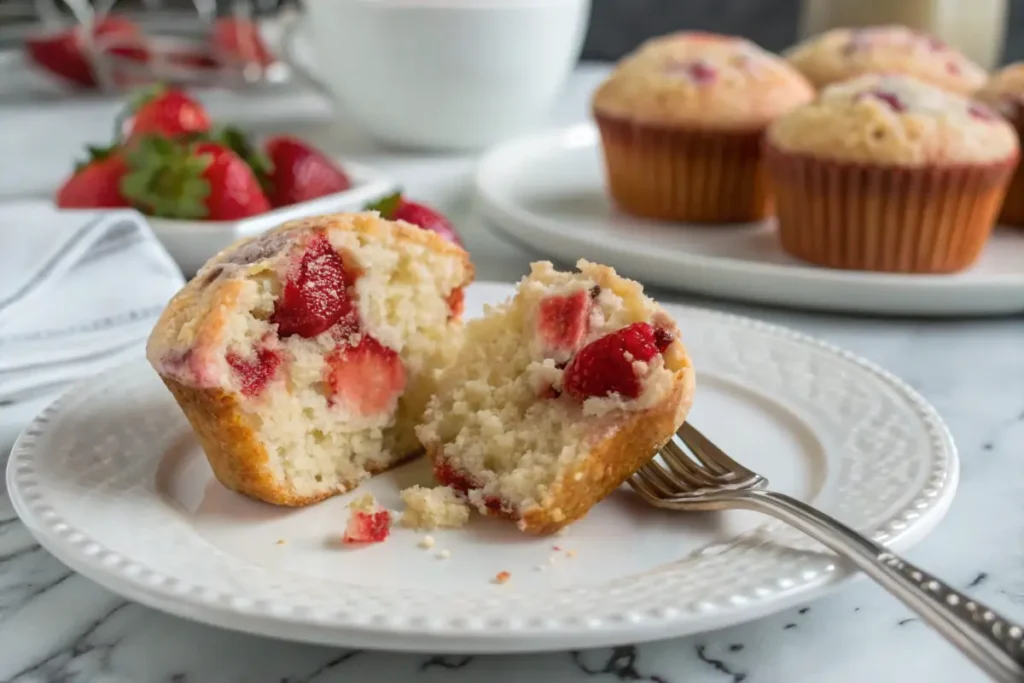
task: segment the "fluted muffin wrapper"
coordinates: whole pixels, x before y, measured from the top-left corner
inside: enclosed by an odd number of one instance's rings
[[[620,210],[641,217],[693,223],[739,223],[759,220],[771,215],[772,208],[763,166],[762,151],[763,129],[734,131],[660,126],[611,117],[595,112],[595,118],[601,137],[609,192]]]
[[[765,148],[766,165],[776,198],[779,237],[784,250],[801,260],[830,268],[905,273],[953,273],[967,268],[977,260],[994,226],[1009,183],[1017,164],[1017,156],[992,164],[934,166],[928,167],[886,166],[840,161],[786,152],[767,144]]]
[[[1024,164],[1020,164],[1017,168],[1007,190],[999,217],[1000,223],[1024,228]],[[1024,115],[1019,115],[1010,120],[1024,146]]]

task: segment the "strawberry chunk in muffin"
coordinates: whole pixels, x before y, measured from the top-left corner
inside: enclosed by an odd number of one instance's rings
[[[256,238],[240,242],[213,258],[169,304],[148,342],[147,357],[173,393],[199,437],[217,478],[228,487],[265,502],[301,506],[350,489],[371,475],[386,469],[421,451],[413,431],[435,386],[435,374],[452,360],[461,338],[461,318],[451,307],[473,276],[466,252],[432,233],[365,213],[319,217],[293,222]]]
[[[618,276],[611,268],[581,261],[575,273],[558,272],[547,262],[534,263],[531,274],[520,283],[515,298],[467,324],[464,343],[453,365],[443,373],[417,433],[432,459],[435,477],[440,483],[461,492],[478,511],[516,520],[522,531],[539,534],[551,533],[584,515],[653,455],[682,424],[692,400],[695,375],[674,320],[656,303],[644,295],[641,285]]]

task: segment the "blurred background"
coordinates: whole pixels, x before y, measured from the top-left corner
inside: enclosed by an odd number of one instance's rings
[[[786,48],[796,42],[801,30],[801,12],[809,5],[854,6],[889,5],[889,11],[903,12],[909,15],[949,12],[951,8],[987,12],[989,6],[1005,4],[1000,0],[887,0],[883,3],[869,0],[594,0],[590,25],[583,53],[583,59],[606,61],[618,59],[645,38],[681,28],[696,28],[745,36],[774,51]],[[38,7],[64,5],[52,0],[0,0],[0,49],[14,49],[38,16]],[[194,18],[196,5],[208,7],[211,12],[228,12],[235,3],[230,0],[121,0],[116,3],[118,11],[137,13],[144,11],[165,21],[176,16]],[[1010,0],[1006,4],[1007,39],[1001,61],[1013,61],[1024,58],[1024,0]],[[250,4],[257,15],[268,15],[298,4],[297,0],[253,0]]]

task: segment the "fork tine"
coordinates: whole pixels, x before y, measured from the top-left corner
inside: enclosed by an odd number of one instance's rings
[[[659,490],[652,486],[644,476],[638,471],[626,481],[639,495],[652,501],[658,501],[666,498]]]
[[[667,495],[676,495],[687,488],[679,482],[666,468],[654,460],[650,460],[641,470],[646,476],[658,482],[659,486],[667,492]]]
[[[693,488],[704,488],[714,485],[714,480],[698,464],[694,462],[678,444],[671,440],[663,448],[660,453],[668,468],[688,485]]]
[[[697,459],[711,470],[717,474],[737,474],[744,477],[755,476],[755,473],[745,467],[730,457],[694,427],[687,422],[678,430],[677,434],[684,443],[694,454]]]

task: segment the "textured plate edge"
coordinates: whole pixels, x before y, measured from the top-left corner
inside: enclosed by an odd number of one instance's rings
[[[634,256],[659,261],[658,268],[698,272],[683,283],[678,278],[637,272],[637,268],[617,267],[625,274],[665,288],[744,301],[823,311],[842,311],[896,316],[909,315],[921,317],[1003,316],[1024,312],[1024,275],[999,275],[980,280],[928,275],[915,276],[838,270],[811,266],[797,267],[702,255],[676,254],[677,261],[667,261],[661,252],[654,251]],[[484,180],[502,155],[508,155],[516,147],[548,141],[553,145],[577,148],[587,146],[574,139],[597,137],[592,123],[578,123],[570,126],[533,133],[504,142],[491,149],[480,159],[473,173],[473,195],[481,216],[497,235],[535,253],[546,254],[573,263],[581,247],[589,249],[593,260],[609,262],[619,261],[617,246],[582,242],[581,238],[573,238],[561,248],[545,248],[502,223],[512,223],[540,235],[545,242],[554,235],[546,228],[538,228],[520,214],[530,213],[501,199],[489,189],[493,184]],[[699,273],[708,270],[752,278],[769,285],[732,287],[728,291],[720,287],[709,287]],[[837,303],[834,298],[824,299],[803,287],[823,283],[829,287],[844,288],[855,291],[846,302]],[[940,295],[951,292],[961,294],[971,292],[971,303],[951,305]],[[794,284],[787,286],[792,295],[783,296],[770,293],[770,283],[794,279]],[[883,296],[895,286],[901,293],[914,292],[913,301],[902,302]],[[942,302],[935,308],[919,299],[923,296]],[[993,306],[993,297],[1003,303]],[[555,221],[542,218],[543,223]]]
[[[15,477],[16,463],[30,455],[35,440],[70,397],[87,387],[79,383],[53,402],[21,433],[12,448],[6,474],[7,487],[15,512],[40,544],[68,567],[113,591],[148,606],[184,618],[254,634],[328,645],[413,652],[515,653],[551,651],[657,640],[689,635],[742,623],[818,598],[859,575],[848,566],[833,563],[826,573],[745,604],[696,617],[682,610],[668,610],[663,615],[632,624],[608,618],[595,625],[572,620],[551,625],[546,629],[404,628],[338,621],[321,622],[297,615],[229,606],[219,599],[197,597],[197,591],[188,590],[186,595],[171,595],[143,582],[137,577],[115,572],[80,550],[87,543],[99,545],[63,519],[46,522],[39,517]],[[887,543],[895,549],[907,548],[929,534],[946,515],[958,487],[960,466],[955,440],[936,409],[920,394],[898,377],[856,354],[796,330],[747,317],[704,308],[676,304],[674,308],[825,351],[871,373],[910,402],[928,430],[937,463],[945,463],[945,474],[940,491],[926,511],[900,532],[890,534]],[[495,292],[493,299],[507,297],[510,291],[508,283],[478,282],[476,288]],[[128,363],[102,374],[124,371]],[[54,528],[60,524],[70,533],[63,535]],[[108,556],[122,557],[100,546]],[[893,514],[892,519],[909,511],[905,509]],[[883,531],[877,528],[870,534],[877,537]],[[64,536],[82,536],[74,542]]]

